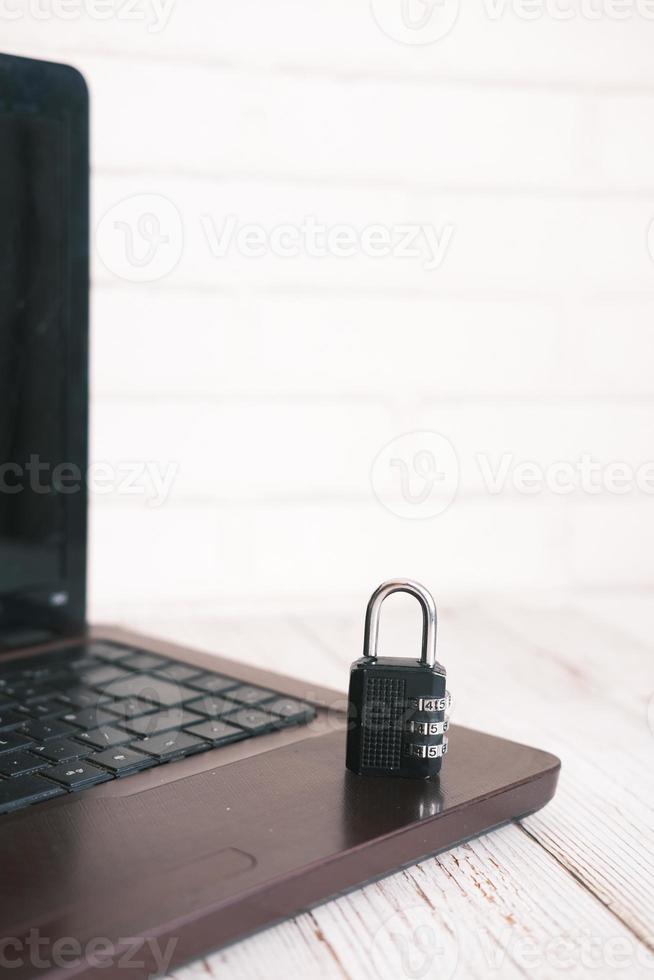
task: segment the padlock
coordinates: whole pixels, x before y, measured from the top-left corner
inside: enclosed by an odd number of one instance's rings
[[[383,584],[373,593],[366,611],[363,657],[351,665],[346,767],[357,774],[428,778],[439,773],[447,749],[448,712],[451,700],[446,688],[446,670],[436,659],[437,612],[434,599],[427,589],[412,580],[398,579]],[[377,653],[381,607],[386,598],[396,592],[408,593],[419,601],[423,616],[422,648],[420,660],[411,660],[404,657],[378,657]]]

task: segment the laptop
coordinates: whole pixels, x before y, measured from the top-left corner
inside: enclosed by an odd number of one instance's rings
[[[159,974],[371,880],[542,807],[554,794],[560,761],[545,752],[457,726],[450,728],[450,750],[439,778],[421,780],[358,776],[345,769],[346,703],[342,693],[120,629],[93,627],[86,622],[89,189],[88,93],[82,77],[71,67],[0,55],[0,565],[0,963],[16,977],[142,977]]]

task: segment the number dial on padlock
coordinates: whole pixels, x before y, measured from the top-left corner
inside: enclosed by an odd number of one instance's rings
[[[422,586],[408,580],[395,580],[380,586],[372,596],[367,609],[363,657],[352,664],[350,677],[348,734],[346,766],[359,775],[393,775],[426,779],[439,773],[447,749],[447,732],[449,725],[446,715],[450,705],[450,697],[446,689],[446,670],[436,660],[436,608],[432,595]],[[394,592],[405,592],[414,596],[422,606],[423,618],[422,654],[419,660],[376,656],[381,607],[385,599]]]
[[[450,726],[448,720],[438,722],[436,721],[419,721],[411,720],[406,723],[405,732],[409,734],[426,735],[432,736],[445,734]]]

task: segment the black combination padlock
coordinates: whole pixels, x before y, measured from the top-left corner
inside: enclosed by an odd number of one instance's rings
[[[352,663],[349,692],[349,718],[346,762],[347,768],[358,774],[427,778],[439,773],[448,743],[447,737],[450,696],[446,689],[446,670],[436,659],[437,612],[433,597],[422,585],[409,580],[399,579],[382,584],[372,595],[366,613],[363,657]],[[393,657],[378,657],[377,652],[381,606],[386,598],[395,592],[405,592],[415,597],[421,605],[423,617],[422,652],[419,660]]]

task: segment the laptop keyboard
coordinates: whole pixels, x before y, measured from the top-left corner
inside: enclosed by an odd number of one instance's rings
[[[142,650],[108,641],[91,641],[9,666],[5,672],[0,666],[0,814],[16,810],[59,796],[242,740],[253,738],[293,725],[306,724],[315,717],[315,710],[308,704],[272,691]]]

